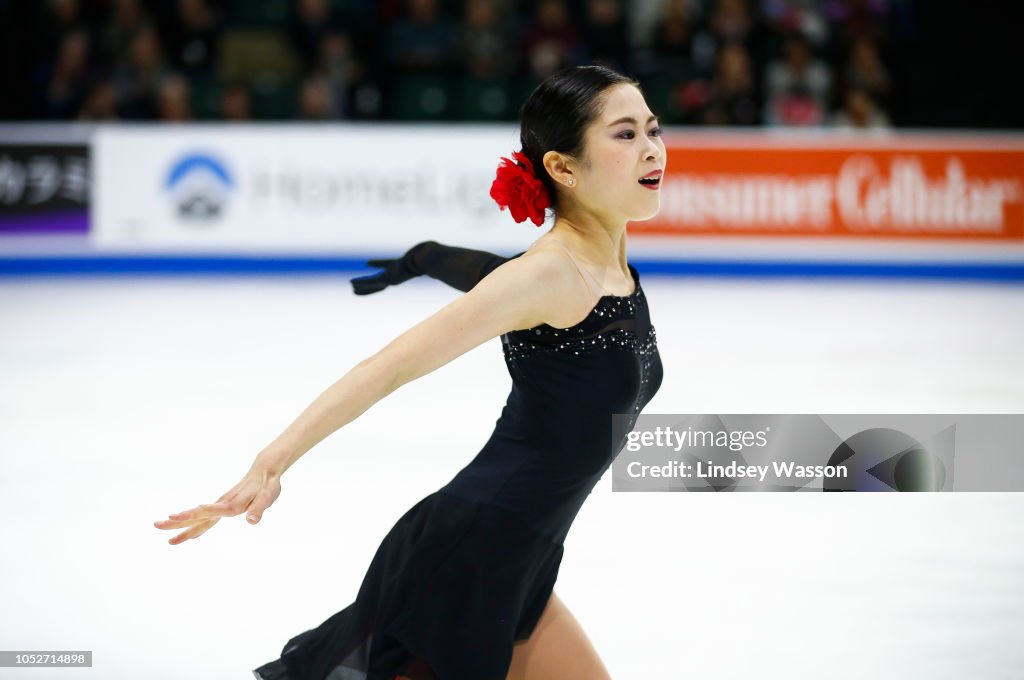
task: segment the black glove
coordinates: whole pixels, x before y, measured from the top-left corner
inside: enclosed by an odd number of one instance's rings
[[[364,295],[379,291],[390,285],[395,285],[421,275],[426,275],[441,281],[452,287],[464,292],[469,290],[488,274],[503,263],[522,254],[518,253],[510,258],[485,251],[449,246],[432,241],[425,241],[414,246],[399,258],[368,260],[367,265],[384,268],[382,272],[370,275],[351,278],[355,294]]]
[[[354,294],[365,295],[380,291],[390,285],[396,285],[420,275],[418,272],[411,271],[409,267],[409,251],[402,257],[395,259],[373,259],[367,261],[367,265],[373,267],[380,267],[384,270],[374,274],[351,278]]]

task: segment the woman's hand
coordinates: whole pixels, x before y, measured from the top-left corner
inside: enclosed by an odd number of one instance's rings
[[[281,492],[280,475],[258,464],[254,464],[241,481],[219,498],[217,502],[210,504],[204,504],[192,509],[169,515],[170,519],[154,522],[154,526],[160,529],[174,530],[187,527],[184,531],[167,541],[174,546],[188,539],[199,537],[217,523],[221,517],[235,516],[244,512],[248,512],[247,518],[251,524],[257,523],[266,509],[275,502]]]
[[[383,269],[383,271],[350,279],[355,295],[366,295],[378,292],[391,285],[397,285],[420,275],[412,270],[410,258],[415,249],[411,249],[401,257],[393,259],[373,259],[367,261],[367,265]]]

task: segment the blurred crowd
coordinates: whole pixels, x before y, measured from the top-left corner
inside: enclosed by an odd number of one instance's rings
[[[667,124],[738,126],[822,126],[881,129],[896,125],[1019,125],[1020,112],[1000,110],[1020,100],[1002,100],[995,80],[970,68],[959,70],[943,48],[983,50],[983,42],[961,33],[935,37],[931,32],[950,29],[910,0],[318,0],[0,0],[1,118],[19,120],[342,120],[514,120],[522,99],[542,79],[563,66],[601,62],[639,79],[652,107]],[[948,84],[951,99],[960,91],[975,94],[968,106],[950,100],[946,116],[933,110]]]

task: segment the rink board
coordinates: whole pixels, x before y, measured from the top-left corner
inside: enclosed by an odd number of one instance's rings
[[[30,182],[24,182],[21,216],[0,212],[0,273],[198,273],[351,271],[361,269],[367,258],[392,256],[426,239],[512,254],[526,247],[552,224],[515,223],[488,195],[498,159],[518,147],[517,130],[510,124],[424,125],[353,123],[324,125],[98,125],[87,132],[91,172],[87,220],[54,210],[51,216],[28,212]],[[664,132],[669,161],[656,217],[629,223],[629,258],[642,272],[667,274],[731,276],[832,276],[1024,279],[1024,135],[908,132],[883,136],[852,136],[847,134],[675,129]],[[0,161],[12,155],[18,140],[0,129]]]

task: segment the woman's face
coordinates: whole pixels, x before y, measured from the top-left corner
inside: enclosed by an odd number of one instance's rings
[[[639,90],[631,84],[620,84],[608,88],[602,113],[588,128],[584,136],[585,154],[582,165],[572,165],[577,182],[573,188],[566,187],[573,196],[586,210],[613,220],[646,220],[655,216],[660,208],[661,181],[651,189],[638,181],[653,170],[665,170],[667,158],[659,123],[654,117]]]

